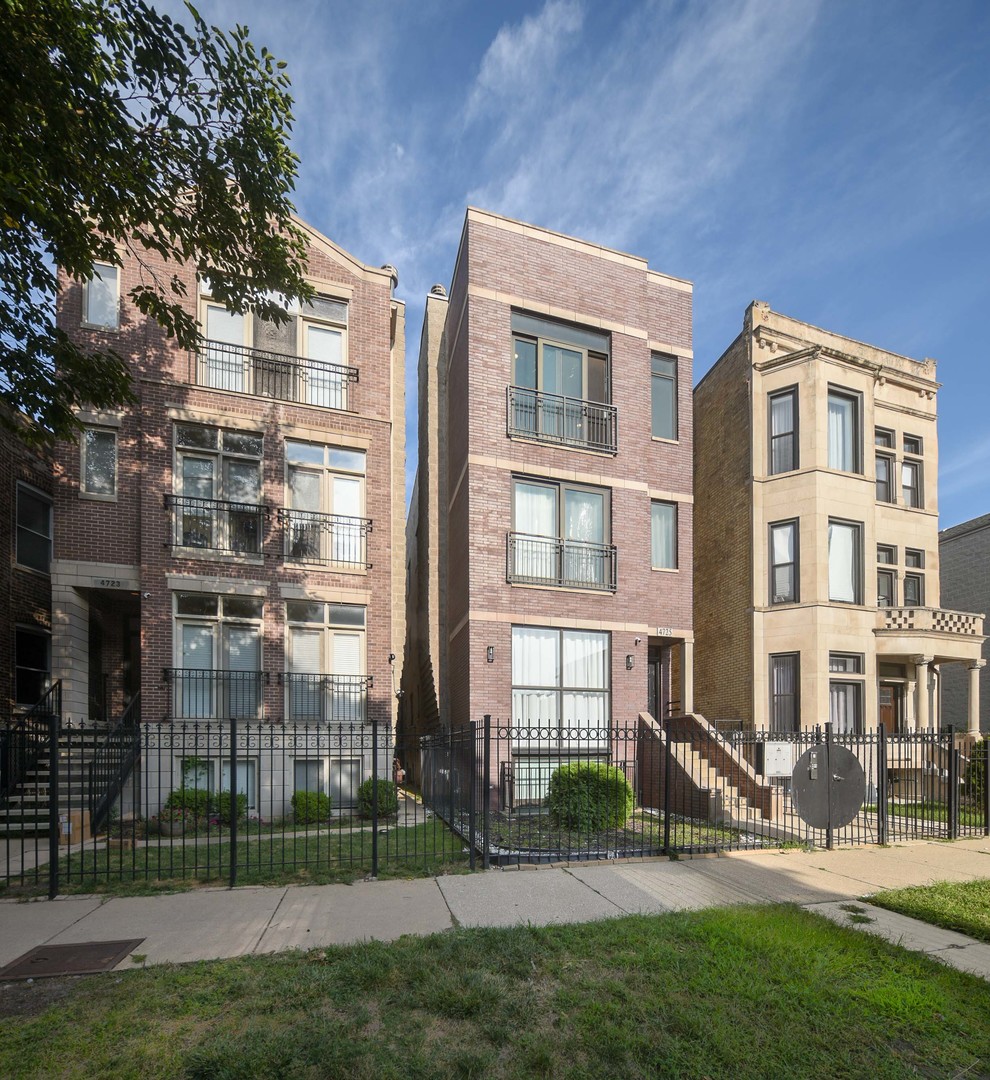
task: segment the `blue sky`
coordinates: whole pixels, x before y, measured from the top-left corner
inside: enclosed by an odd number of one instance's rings
[[[985,327],[990,309],[990,4],[983,0],[742,0],[707,2],[572,0],[490,3],[473,0],[307,0],[200,0],[200,13],[222,27],[241,22],[288,65],[296,97],[294,147],[302,162],[296,201],[301,215],[364,262],[396,264],[407,309],[408,491],[415,468],[415,360],[425,296],[434,282],[449,283],[466,204],[472,204],[643,256],[652,267],[695,282],[695,379],[699,379],[738,332],[747,302],[766,299],[778,311],[909,356],[939,360],[941,527],[990,511],[990,368]]]

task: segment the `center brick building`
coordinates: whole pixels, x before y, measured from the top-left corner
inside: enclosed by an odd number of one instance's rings
[[[428,299],[420,357],[420,460],[408,530],[410,550],[409,619],[403,722],[408,732],[462,727],[488,713],[505,724],[546,729],[551,735],[514,744],[516,782],[538,758],[543,775],[582,742],[578,730],[634,725],[647,708],[655,716],[692,711],[692,285],[649,268],[646,260],[472,208],[467,211],[448,299],[439,285]]]

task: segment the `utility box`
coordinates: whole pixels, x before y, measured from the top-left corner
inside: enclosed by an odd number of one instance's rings
[[[67,845],[85,842],[92,838],[90,823],[90,811],[85,809],[76,809],[60,815],[59,820],[59,845]]]

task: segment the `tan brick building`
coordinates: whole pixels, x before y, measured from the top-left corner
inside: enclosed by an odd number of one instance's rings
[[[277,722],[392,721],[396,710],[391,662],[404,642],[404,304],[394,297],[395,271],[365,265],[300,221],[308,242],[307,275],[318,295],[310,305],[291,307],[284,327],[231,313],[215,302],[192,268],[180,269],[190,314],[199,319],[207,341],[199,353],[182,350],[125,298],[140,274],[137,264],[101,268],[92,285],[63,281],[57,324],[83,345],[111,346],[128,360],[138,403],[119,412],[85,414],[80,442],[57,448],[54,559],[51,566],[54,611],[52,676],[63,680],[65,720],[72,725],[114,720],[138,694],[144,721],[194,722],[231,717]],[[318,783],[340,803],[367,764],[344,773],[324,762]],[[263,787],[266,778],[252,775],[243,783]]]
[[[969,665],[969,730],[977,731],[983,616],[940,609],[937,483],[938,456],[935,361],[915,361],[791,319],[756,301],[746,311],[743,330],[695,389],[696,466],[695,599],[697,710],[711,720],[742,720],[746,726],[784,731],[806,729],[830,719],[837,731],[862,731],[883,723],[888,731],[926,730],[938,727],[938,679],[947,664]]]
[[[503,723],[558,729],[564,758],[570,729],[635,724],[640,711],[683,712],[692,708],[692,285],[651,269],[645,260],[470,207],[466,216],[448,299],[440,285],[429,296],[421,345],[419,471],[410,514],[410,638],[402,716],[408,731],[464,726],[489,714]]]

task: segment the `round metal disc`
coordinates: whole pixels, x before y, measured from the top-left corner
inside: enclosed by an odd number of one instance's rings
[[[827,746],[823,742],[807,750],[795,765],[791,779],[791,792],[795,811],[810,826],[821,830],[829,826],[829,804],[831,800],[831,826],[838,829],[853,821],[864,803],[866,791],[865,771],[857,758],[847,747],[834,744]]]

